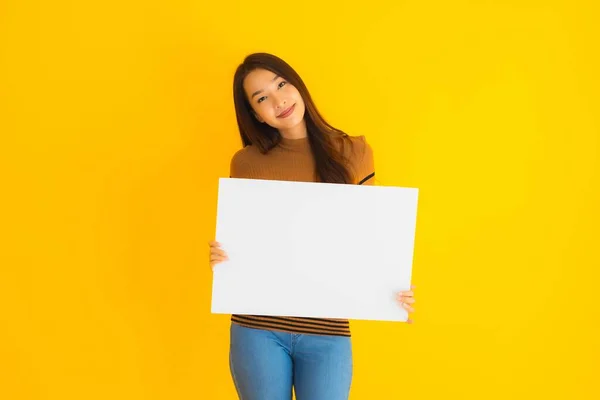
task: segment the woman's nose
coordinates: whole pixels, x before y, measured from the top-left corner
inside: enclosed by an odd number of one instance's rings
[[[275,102],[277,108],[281,108],[285,107],[286,103],[286,100],[283,98],[277,98],[276,97]]]

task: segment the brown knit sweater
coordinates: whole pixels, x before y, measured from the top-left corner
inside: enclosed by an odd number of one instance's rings
[[[315,165],[308,138],[296,139],[288,139],[282,138],[281,142],[267,153],[263,154],[254,146],[250,145],[236,152],[231,161],[230,177],[235,178],[280,180],[307,182],[317,182]],[[234,314],[231,318],[232,322],[248,327],[296,333],[350,336],[349,320],[343,319],[334,319],[276,316],[242,315]],[[350,146],[345,143],[342,148],[342,142],[340,138],[335,139],[347,158],[350,172],[354,177],[352,183],[357,184],[374,185],[374,162],[372,149],[363,136],[348,136]]]

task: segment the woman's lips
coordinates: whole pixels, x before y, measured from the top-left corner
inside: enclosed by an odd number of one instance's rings
[[[279,118],[285,118],[292,114],[292,113],[295,108],[295,104],[293,105],[277,116]]]

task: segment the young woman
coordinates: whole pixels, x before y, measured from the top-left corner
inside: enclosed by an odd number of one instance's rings
[[[291,66],[276,56],[264,53],[248,55],[235,72],[233,90],[237,121],[243,146],[231,159],[230,177],[236,178],[263,179],[373,185],[375,172],[372,149],[363,136],[350,136],[328,124],[318,111],[303,81]],[[349,321],[337,319],[232,315],[230,333],[230,369],[240,400],[291,400],[293,389],[298,400],[344,400],[348,398],[352,376],[352,354]],[[209,242],[211,268],[228,259],[226,252],[218,242]],[[414,297],[412,290],[398,293],[398,303],[409,312],[413,312]]]

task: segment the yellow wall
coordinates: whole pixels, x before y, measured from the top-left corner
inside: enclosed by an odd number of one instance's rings
[[[233,113],[231,86],[233,69],[246,53],[256,50],[274,52],[289,61],[305,79],[323,113],[335,125],[353,134],[366,134],[375,150],[379,184],[421,188],[414,269],[417,300],[414,325],[354,321],[355,373],[351,399],[504,398],[600,399],[600,336],[598,302],[600,204],[598,8],[594,1],[370,1],[356,9],[345,8],[346,1],[259,2],[239,1],[44,1],[6,0],[0,3],[0,112],[2,189],[2,248],[0,266],[0,399],[234,399],[228,368],[228,316],[210,316],[211,275],[207,263],[207,242],[214,234],[217,178],[228,174],[230,156],[240,146]]]

